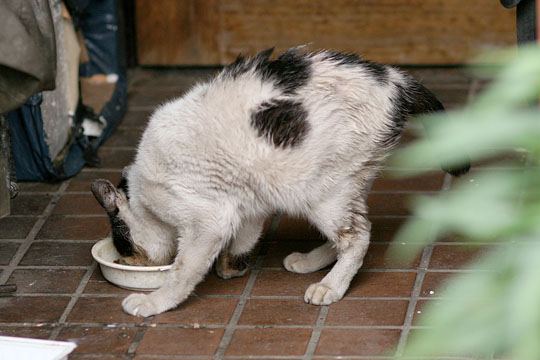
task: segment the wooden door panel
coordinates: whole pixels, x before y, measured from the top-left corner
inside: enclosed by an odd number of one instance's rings
[[[221,64],[231,61],[240,53],[253,53],[264,48],[275,46],[279,50],[302,44],[311,44],[311,49],[328,48],[359,53],[370,59],[388,63],[405,64],[458,64],[466,62],[481,51],[496,47],[513,45],[515,41],[515,11],[504,9],[496,0],[477,0],[473,1],[453,0],[294,0],[136,0],[137,28],[139,62],[145,65],[198,65]]]

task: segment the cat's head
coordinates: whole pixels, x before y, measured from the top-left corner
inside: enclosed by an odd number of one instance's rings
[[[97,200],[104,209],[109,217],[111,228],[111,236],[115,247],[121,257],[117,262],[121,264],[142,266],[147,265],[153,265],[143,248],[134,242],[130,228],[128,219],[133,218],[129,208],[129,187],[126,174],[126,170],[124,170],[119,184],[115,187],[109,180],[103,179],[96,179],[91,185],[91,190]]]

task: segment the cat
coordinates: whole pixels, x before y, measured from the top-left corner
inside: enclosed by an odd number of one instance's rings
[[[235,266],[238,261],[252,250],[261,234],[266,216],[278,212],[306,217],[329,241],[308,253],[293,253],[284,258],[284,267],[291,272],[307,273],[319,270],[335,262],[330,272],[320,281],[309,286],[305,293],[305,302],[317,305],[328,305],[341,299],[361,265],[370,241],[370,223],[367,217],[366,198],[382,162],[397,143],[408,117],[412,115],[443,110],[443,106],[432,93],[410,76],[393,67],[368,61],[356,55],[330,51],[308,52],[293,47],[274,59],[271,48],[249,58],[239,57],[211,80],[197,85],[180,98],[161,105],[152,115],[141,139],[134,162],[124,171],[122,183],[117,187],[105,179],[92,183],[92,192],[110,216],[114,243],[124,263],[140,265],[161,265],[173,262],[173,267],[162,287],[150,294],[131,294],[121,303],[126,313],[145,317],[161,313],[177,306],[185,300],[204,277],[222,251],[222,257],[217,261],[218,275],[229,277],[243,274],[246,265]],[[461,167],[447,170],[456,175],[466,172],[469,166],[465,164]]]

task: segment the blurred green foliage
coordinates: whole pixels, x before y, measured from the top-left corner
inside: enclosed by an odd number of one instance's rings
[[[472,242],[494,243],[493,250],[471,266],[476,271],[454,278],[442,293],[440,300],[431,301],[418,325],[430,328],[414,331],[405,351],[406,356],[465,356],[489,358],[493,355],[515,360],[540,360],[540,166],[540,109],[537,105],[540,95],[540,47],[525,47],[518,52],[490,55],[489,61],[496,59],[501,65],[488,68],[495,80],[475,101],[462,110],[423,118],[424,124],[429,124],[429,136],[399,151],[393,159],[393,165],[409,168],[412,175],[436,167],[443,163],[458,164],[468,157],[477,162],[501,154],[519,150],[526,154],[527,162],[521,169],[493,171],[478,171],[473,180],[466,177],[454,182],[452,190],[442,192],[437,196],[416,198],[413,203],[414,217],[403,227],[395,240],[395,244],[408,243],[412,246],[394,246],[393,255],[402,254],[404,248],[411,248],[410,257],[434,240],[448,234],[455,234]]]

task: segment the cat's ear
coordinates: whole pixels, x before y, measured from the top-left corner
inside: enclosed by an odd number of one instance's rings
[[[117,212],[118,208],[116,202],[119,195],[118,191],[114,185],[108,180],[104,179],[99,179],[92,182],[91,186],[91,190],[96,199],[105,210],[109,214]]]

